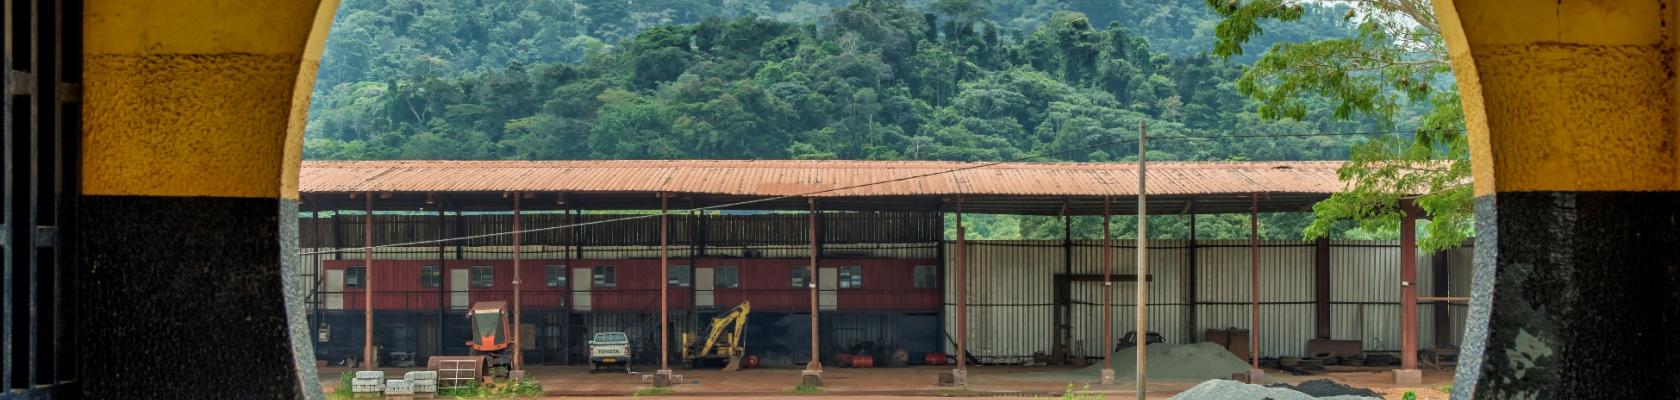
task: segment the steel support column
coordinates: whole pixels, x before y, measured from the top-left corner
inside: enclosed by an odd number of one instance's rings
[[[1401,331],[1401,370],[1417,370],[1417,325],[1418,312],[1417,275],[1416,220],[1420,213],[1410,200],[1403,200],[1401,206],[1403,213],[1400,223],[1400,257]]]
[[[435,328],[438,340],[434,340],[436,347],[433,354],[443,355],[445,331],[445,315],[449,304],[448,289],[444,283],[447,279],[448,271],[446,260],[447,242],[442,240],[447,237],[446,215],[442,200],[436,200],[435,205],[437,209],[437,236],[440,240],[437,244],[438,278],[438,298],[439,302],[436,316],[437,320]]]
[[[957,369],[966,375],[968,330],[967,323],[967,278],[966,263],[967,259],[966,242],[966,234],[963,222],[963,197],[959,194],[956,199],[956,256],[957,272],[955,277],[957,304]]]
[[[818,263],[819,251],[818,244],[819,240],[816,217],[818,212],[815,198],[808,199],[808,231],[809,245],[808,249],[809,261],[809,266],[807,270],[807,284],[810,302],[810,350],[811,360],[806,366],[806,371],[821,371],[819,336],[819,303],[817,279],[819,267]]]
[[[669,286],[668,281],[669,275],[668,240],[668,197],[666,193],[659,193],[661,207],[660,216],[660,273],[658,279],[659,295],[660,333],[660,373],[668,373],[670,369],[668,365],[669,356],[668,349],[668,341],[670,332],[668,328],[668,292]]]
[[[522,279],[521,266],[522,262],[521,245],[522,234],[521,229],[521,200],[524,194],[517,191],[513,193],[512,236],[512,259],[513,275],[512,279],[513,299],[513,330],[512,334],[513,370],[518,371],[523,371],[523,349],[522,324],[521,291]]]
[[[1315,242],[1314,284],[1315,308],[1315,322],[1314,337],[1320,339],[1329,339],[1331,334],[1330,275],[1330,243],[1328,237],[1320,237]]]
[[[1251,323],[1249,331],[1251,367],[1258,371],[1259,349],[1259,316],[1258,300],[1260,291],[1258,223],[1258,194],[1251,194],[1251,309]]]
[[[1105,196],[1103,200],[1103,247],[1101,257],[1103,276],[1102,316],[1103,326],[1103,340],[1102,345],[1104,360],[1104,384],[1112,384],[1112,364],[1113,354],[1112,349],[1114,345],[1112,321],[1112,287],[1111,274],[1113,249],[1111,231],[1111,197]]]
[[[364,369],[378,368],[375,364],[373,338],[374,334],[373,323],[373,312],[374,308],[373,297],[374,286],[372,285],[373,269],[373,229],[374,225],[373,212],[373,192],[362,192],[365,200],[364,231],[364,246],[362,283],[364,294],[364,349],[362,363]]]
[[[1186,339],[1190,343],[1199,342],[1198,300],[1197,288],[1198,270],[1198,259],[1197,232],[1196,225],[1197,221],[1196,214],[1189,214],[1189,239],[1186,250],[1187,270],[1187,276],[1184,282],[1187,302],[1187,326],[1189,327]]]

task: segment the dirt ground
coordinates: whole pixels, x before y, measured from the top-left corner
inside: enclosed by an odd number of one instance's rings
[[[951,367],[918,367],[857,369],[829,367],[825,371],[825,384],[821,393],[809,396],[887,399],[977,397],[1056,398],[1070,387],[1109,399],[1135,399],[1135,387],[1129,382],[1109,386],[1035,376],[1035,372],[1051,371],[1066,367],[970,366],[970,386],[961,390],[936,386],[938,374]],[[773,398],[798,396],[789,391],[801,381],[799,369],[753,369],[736,372],[676,369],[683,379],[660,398]],[[590,373],[585,366],[530,366],[527,373],[540,381],[549,398],[607,398],[628,396],[651,385],[641,381],[640,374],[653,372],[653,368],[637,368],[636,373],[610,372]],[[1383,394],[1386,399],[1400,399],[1407,390],[1415,392],[1419,400],[1448,398],[1441,389],[1451,382],[1452,370],[1424,370],[1424,384],[1417,387],[1399,387],[1393,384],[1388,370],[1375,368],[1331,367],[1326,371],[1308,376],[1292,376],[1282,371],[1268,370],[1268,378],[1275,382],[1297,383],[1311,379],[1328,378],[1355,387],[1368,388]],[[1150,398],[1165,398],[1194,386],[1194,381],[1149,382]],[[345,367],[330,367],[320,370],[321,381],[328,391],[332,391]],[[386,369],[387,376],[400,377],[403,369]]]

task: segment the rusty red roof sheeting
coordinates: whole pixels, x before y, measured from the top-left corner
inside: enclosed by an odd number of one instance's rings
[[[840,189],[814,195],[818,197],[916,196],[959,194],[1025,196],[1134,196],[1137,191],[1136,165],[1127,163],[1008,163],[975,168],[983,163],[920,161],[780,161],[680,160],[612,160],[608,161],[304,161],[301,168],[300,191],[306,193],[354,192],[485,192],[508,191],[591,192],[660,192],[759,196],[795,195],[822,190]],[[1295,162],[1154,162],[1149,165],[1149,193],[1167,195],[1194,195],[1268,193],[1332,194],[1344,186],[1337,178],[1338,161],[1303,161]],[[961,168],[974,168],[955,172],[916,177]],[[881,181],[887,183],[841,189]]]

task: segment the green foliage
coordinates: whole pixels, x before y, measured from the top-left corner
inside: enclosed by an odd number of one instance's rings
[[[1063,393],[1058,399],[1063,400],[1099,400],[1106,399],[1106,396],[1099,394],[1094,394],[1089,391],[1089,383],[1076,391],[1071,383],[1068,384]]]
[[[804,384],[800,384],[789,390],[787,393],[799,395],[810,395],[822,393],[822,388],[819,386]]]
[[[1402,400],[1416,400],[1417,396],[1415,392],[1409,390],[1404,392],[1402,396]]]
[[[1208,57],[1210,29],[1220,15],[1192,0],[1082,0],[712,0],[706,1],[518,0],[477,7],[406,0],[346,0],[335,23],[307,123],[306,159],[773,159],[1000,160],[1044,153],[1043,161],[1124,162],[1135,159],[1135,144],[1107,144],[1135,137],[1140,121],[1151,126],[1151,160],[1316,160],[1348,158],[1357,137],[1293,137],[1301,134],[1381,129],[1377,121],[1342,118],[1330,101],[1300,101],[1293,119],[1277,120],[1243,88],[1244,59]],[[1272,37],[1322,39],[1322,32],[1350,32],[1321,8],[1308,5],[1296,21],[1250,35],[1248,45],[1271,43]],[[1040,238],[1061,237],[1058,223],[999,218],[995,234]],[[1246,217],[1203,217],[1199,238],[1247,237]],[[1151,235],[1188,236],[1188,222],[1164,216]],[[1262,236],[1273,236],[1297,220],[1270,215],[1262,219]],[[1083,219],[1074,224],[1079,235],[1090,235],[1095,224]]]
[[[638,387],[632,392],[631,397],[660,396],[675,393],[675,391],[667,387]]]
[[[353,397],[353,387],[354,371],[345,371],[340,374],[337,385],[328,397],[334,399],[349,399]]]
[[[437,396],[447,398],[526,398],[541,397],[545,394],[539,382],[533,379],[528,378],[510,382],[499,382],[494,385],[481,385],[477,380],[464,387],[454,388],[439,388]]]
[[[1327,110],[1334,119],[1369,118],[1385,128],[1402,125],[1418,126],[1411,135],[1386,135],[1355,145],[1338,173],[1347,189],[1314,206],[1315,221],[1302,232],[1308,238],[1323,236],[1353,220],[1365,231],[1394,231],[1405,213],[1403,202],[1412,201],[1432,223],[1424,224],[1419,248],[1437,250],[1460,246],[1472,232],[1473,211],[1468,147],[1462,111],[1431,3],[1423,0],[1382,0],[1358,3],[1346,9],[1345,18],[1357,28],[1350,36],[1275,43],[1236,81],[1238,92],[1257,101],[1261,118],[1302,120]],[[1216,29],[1215,53],[1222,56],[1243,54],[1242,45],[1261,31],[1261,21],[1299,21],[1304,15],[1303,3],[1289,0],[1207,0],[1207,5],[1223,18]]]

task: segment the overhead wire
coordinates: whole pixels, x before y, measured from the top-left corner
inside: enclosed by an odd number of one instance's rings
[[[657,213],[635,215],[602,220],[512,231],[506,231],[455,237],[355,247],[347,249],[373,249],[434,244],[518,234],[522,234],[638,220],[675,214],[724,209],[748,205],[817,195],[905,181],[1031,160],[1079,151],[1137,142],[1138,138],[1129,138],[1041,153],[1037,153],[1000,161],[983,162],[956,168],[846,186],[764,198],[678,210],[663,210]],[[1287,134],[1200,136],[1155,136],[1152,140],[1271,138],[1353,136],[1367,136],[1418,132],[1413,131],[1378,131]],[[346,250],[337,249],[297,253],[301,256],[339,253]]]

